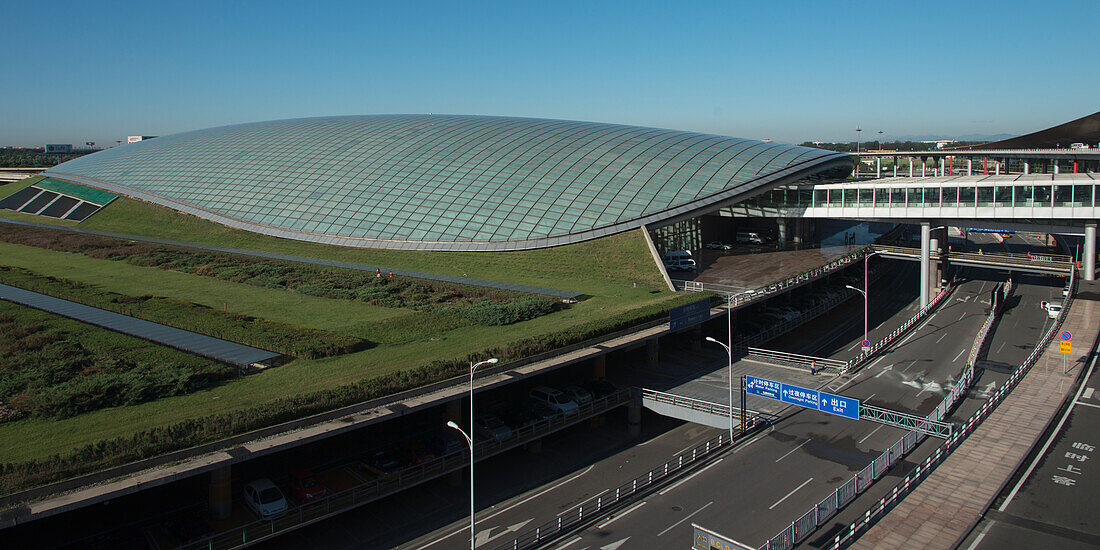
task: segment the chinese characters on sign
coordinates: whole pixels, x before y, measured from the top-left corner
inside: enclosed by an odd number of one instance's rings
[[[854,399],[815,390],[809,389],[751,376],[746,376],[746,393],[818,410],[826,413],[854,419],[859,419],[859,401]]]

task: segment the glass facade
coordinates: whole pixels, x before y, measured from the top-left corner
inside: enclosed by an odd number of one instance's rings
[[[542,239],[553,245],[637,227],[689,203],[718,201],[756,186],[752,183],[789,168],[800,170],[849,158],[845,155],[822,150],[736,138],[641,127],[556,120],[446,115],[388,115],[312,118],[236,125],[160,137],[77,158],[46,171],[53,177],[97,185],[178,208],[233,225],[276,228],[276,234],[297,238],[303,235],[340,238],[401,242],[516,242]]]

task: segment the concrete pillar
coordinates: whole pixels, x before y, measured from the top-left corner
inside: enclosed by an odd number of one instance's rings
[[[913,159],[912,157],[909,157],[909,177],[911,178],[914,176]]]
[[[606,363],[607,355],[603,354],[593,358],[593,380],[606,380]]]
[[[920,267],[920,303],[921,309],[929,303],[930,260],[930,222],[926,221],[921,221],[921,244]]]
[[[211,515],[214,519],[223,519],[229,517],[232,511],[232,489],[231,466],[227,465],[211,471],[210,485],[209,486],[209,508]]]
[[[876,157],[876,178],[881,178],[881,157]]]
[[[945,175],[945,159],[941,157],[939,164],[939,175]]]
[[[1058,173],[1059,175],[1059,166],[1056,159],[1052,159],[1051,164],[1052,162],[1053,170],[1053,174],[1057,175]]]
[[[1000,171],[1001,163],[1000,161],[994,161],[995,165],[995,175],[1000,175]]]
[[[929,276],[929,288],[932,290],[938,290],[938,283],[940,279],[939,274],[939,259],[932,261],[930,257]],[[940,230],[930,232],[929,249],[930,256],[933,252],[938,254],[940,247]]]
[[[805,223],[803,218],[795,218],[794,223],[794,230],[793,241],[797,248],[801,248],[804,243],[804,227]]]
[[[788,220],[785,218],[777,218],[778,238],[778,244],[780,249],[784,248],[787,241],[787,224]]]
[[[893,177],[897,177],[898,167],[898,157],[892,157],[893,171]]]
[[[1097,245],[1096,239],[1097,231],[1097,225],[1094,220],[1085,224],[1085,236],[1083,260],[1084,266],[1084,280],[1091,281],[1095,280],[1095,272]]]
[[[632,403],[627,406],[628,422],[628,435],[631,437],[637,437],[641,435],[641,426],[642,408],[641,404],[636,403]]]
[[[1023,163],[1023,172],[1025,175],[1030,173],[1030,166],[1029,162],[1025,160]]]
[[[972,175],[972,166],[973,162],[971,158],[967,158],[967,175],[970,176]]]
[[[645,345],[646,365],[649,368],[656,369],[659,365],[659,345],[657,337],[652,339],[647,340]]]
[[[921,158],[922,165],[921,166],[920,175],[921,177],[925,177],[926,173],[926,164],[925,159]]]

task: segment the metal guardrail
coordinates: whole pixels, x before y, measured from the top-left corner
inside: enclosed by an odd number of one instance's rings
[[[685,408],[691,410],[725,417],[729,415],[730,409],[729,405],[683,396],[668,393],[650,389],[639,388],[642,399]],[[750,409],[745,409],[746,415],[751,420],[750,425],[754,424],[769,415]],[[739,413],[739,408],[735,405],[734,411]]]
[[[1063,301],[1063,307],[1055,321],[1029,355],[1002,385],[966,422],[959,425],[952,435],[918,466],[904,477],[891,491],[868,509],[859,520],[852,523],[845,529],[826,547],[830,550],[838,550],[857,538],[862,532],[881,518],[898,502],[908,494],[958,447],[1015,387],[1047,349],[1059,331],[1076,293],[1078,283],[1075,269],[1070,274],[1070,292]],[[943,402],[960,400],[968,390],[973,378],[974,366],[970,364],[960,381]],[[1003,295],[1009,296],[1013,286],[1007,284]]]
[[[987,253],[981,253],[953,251],[943,256],[936,251],[930,251],[929,258],[936,261],[942,258],[988,264],[1025,267],[1035,267],[1068,272],[1075,267],[1073,258],[1065,255],[1051,254],[1028,254],[993,252]],[[874,248],[876,252],[908,257],[920,257],[920,248],[875,244]]]
[[[290,509],[286,515],[270,520],[258,520],[216,534],[209,538],[179,547],[188,550],[194,549],[225,550],[245,547],[305,526],[469,466],[469,451],[463,449],[367,482],[357,486]],[[513,430],[511,437],[503,440],[484,440],[475,445],[474,457],[481,460],[519,446],[632,401],[632,390],[624,389],[582,405],[574,412],[556,416]]]
[[[749,347],[745,356],[748,359],[755,359],[782,365],[800,367],[820,369],[828,367],[839,369],[845,369],[848,365],[847,361],[810,356],[778,351],[759,348]]]
[[[927,436],[917,431],[909,431],[855,476],[766,542],[759,550],[787,550],[806,538],[840,509],[853,500],[923,440]],[[958,440],[958,430],[953,430],[953,425],[943,421],[947,414],[969,389],[974,377],[974,367],[970,362],[957,383],[932,412],[922,419],[907,414],[903,422],[920,421],[912,427],[946,438],[948,442]],[[975,346],[984,345],[990,327],[1001,310],[992,306],[990,313],[975,339]],[[861,409],[861,417],[865,408],[871,414],[879,412],[898,414],[894,411],[865,405]],[[1011,291],[1011,284],[1001,288],[1003,300]],[[917,315],[909,321],[919,320]],[[936,298],[947,295],[946,291]]]
[[[693,465],[698,464],[730,446],[731,442],[728,433],[724,432],[717,436],[696,446],[682,451],[667,462],[617,487],[606,490],[559,514],[555,518],[536,527],[508,541],[493,547],[492,550],[522,550],[537,547],[555,539],[597,518],[604,517],[609,513],[633,501],[648,489],[681,473]],[[736,431],[734,439],[744,435],[744,429]]]
[[[734,341],[734,350],[746,355],[751,346],[764,343],[784,334],[813,319],[827,312],[836,306],[856,295],[856,291],[846,289],[838,291],[834,296],[788,320],[783,321],[757,333],[739,339]]]
[[[944,301],[954,290],[954,284],[950,283],[923,308],[916,314],[881,340],[873,344],[869,351],[863,351],[848,362],[846,372],[853,371],[875,355],[889,346],[898,338],[906,333],[918,323],[922,321]]]

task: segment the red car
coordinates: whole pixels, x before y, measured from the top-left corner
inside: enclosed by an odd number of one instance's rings
[[[291,493],[299,502],[311,502],[324,496],[327,494],[327,489],[309,469],[299,468],[290,472],[288,485]]]

